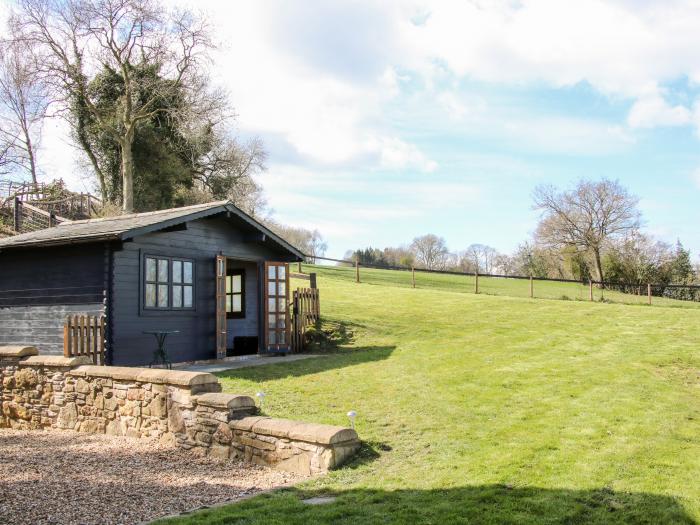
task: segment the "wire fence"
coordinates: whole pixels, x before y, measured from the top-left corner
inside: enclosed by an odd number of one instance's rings
[[[431,289],[453,292],[540,299],[551,299],[685,307],[700,307],[700,285],[655,283],[627,283],[611,281],[586,281],[550,278],[532,278],[528,276],[487,274],[442,270],[429,270],[409,267],[363,264],[348,260],[308,256],[307,260],[316,264],[304,264],[303,270],[316,272],[318,276],[369,284]],[[318,264],[322,261],[336,264]]]

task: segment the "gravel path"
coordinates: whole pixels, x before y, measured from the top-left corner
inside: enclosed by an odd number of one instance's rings
[[[300,476],[233,461],[223,462],[197,457],[190,453],[148,440],[110,437],[65,431],[19,431],[0,428],[0,524],[131,524],[244,497],[274,487],[290,484],[302,480]]]

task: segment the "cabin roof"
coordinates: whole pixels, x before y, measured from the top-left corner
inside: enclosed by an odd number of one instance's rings
[[[304,256],[300,251],[285,240],[235,206],[229,201],[216,201],[208,203],[143,213],[126,214],[120,216],[63,222],[53,227],[0,239],[0,251],[22,247],[40,247],[102,241],[125,240],[149,233],[177,226],[190,221],[219,214],[234,215],[301,260]]]

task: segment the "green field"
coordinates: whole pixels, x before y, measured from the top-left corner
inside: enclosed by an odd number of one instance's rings
[[[475,293],[475,276],[432,273],[415,271],[416,288],[468,293]],[[588,284],[538,280],[533,280],[533,298],[590,301],[590,289]],[[530,283],[528,279],[505,278],[491,278],[479,276],[479,294],[530,298]],[[360,272],[361,283],[405,287],[413,287],[413,279],[410,271],[385,270],[361,267]],[[647,286],[642,286],[638,294],[624,293],[594,287],[594,301],[648,305]],[[314,265],[303,265],[303,272],[315,272],[320,276],[354,282],[356,278],[355,268],[344,266]],[[659,306],[700,307],[700,302],[683,301],[653,296],[652,305]],[[295,264],[292,270],[296,270]]]
[[[356,285],[347,270],[318,269],[325,330],[334,334],[338,347],[323,358],[231,371],[220,375],[227,391],[251,395],[260,390],[267,392],[265,411],[268,415],[335,424],[347,424],[346,411],[358,411],[357,430],[365,443],[360,455],[345,467],[291,489],[260,496],[235,505],[203,511],[173,522],[184,523],[300,524],[603,523],[694,523],[700,520],[700,311],[694,308],[649,307],[462,293],[447,285],[410,289],[410,276],[401,284],[388,274]],[[319,494],[338,498],[329,505],[307,506],[301,500]]]

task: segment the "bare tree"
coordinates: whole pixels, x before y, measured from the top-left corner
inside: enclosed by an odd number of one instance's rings
[[[230,200],[240,208],[254,216],[258,215],[265,207],[265,202],[260,185],[255,181],[254,176],[266,169],[265,163],[267,154],[260,139],[253,139],[242,145],[234,138],[228,135],[225,130],[219,130],[212,127],[207,130],[205,140],[192,140],[187,142],[188,149],[187,153],[196,184],[213,198]]]
[[[13,18],[13,25],[23,40],[41,54],[41,74],[61,96],[66,107],[78,108],[78,118],[71,119],[74,132],[95,169],[103,195],[106,195],[106,180],[89,146],[85,133],[85,119],[94,119],[104,132],[119,144],[122,185],[122,207],[126,213],[134,210],[133,184],[134,180],[133,143],[137,126],[164,111],[161,100],[190,94],[192,99],[205,88],[207,80],[202,69],[210,43],[206,24],[187,12],[169,13],[155,0],[20,0],[18,13]],[[123,83],[116,107],[101,108],[90,98],[89,77],[104,68],[114,71],[121,77]],[[153,77],[133,74],[144,63],[158,67],[158,77],[169,80],[155,85]],[[181,118],[178,114],[168,118]]]
[[[315,257],[323,257],[327,249],[327,244],[318,230],[310,230],[303,228],[289,226],[283,225],[271,220],[267,220],[266,223],[270,228],[303,253],[309,256],[310,262],[315,264]]]
[[[495,249],[489,246],[481,244],[472,244],[462,254],[460,258],[460,266],[464,271],[489,274],[493,272],[494,267],[498,253]]]
[[[420,267],[431,270],[441,270],[446,268],[450,254],[444,239],[433,234],[427,234],[414,239],[411,245],[411,250],[414,252],[417,265]]]
[[[37,81],[31,50],[20,41],[11,40],[0,43],[0,169],[7,173],[20,171],[28,175],[35,184],[38,178],[37,167],[37,150],[40,141],[42,124],[47,111],[48,99],[46,91],[42,82]]]
[[[601,255],[606,243],[625,236],[640,227],[640,214],[637,208],[638,200],[616,181],[603,179],[597,182],[581,180],[573,190],[561,191],[551,186],[539,186],[534,193],[534,208],[542,211],[542,216],[536,232],[537,240],[547,246],[559,248],[572,247],[590,254],[598,279],[601,283],[604,279]]]

